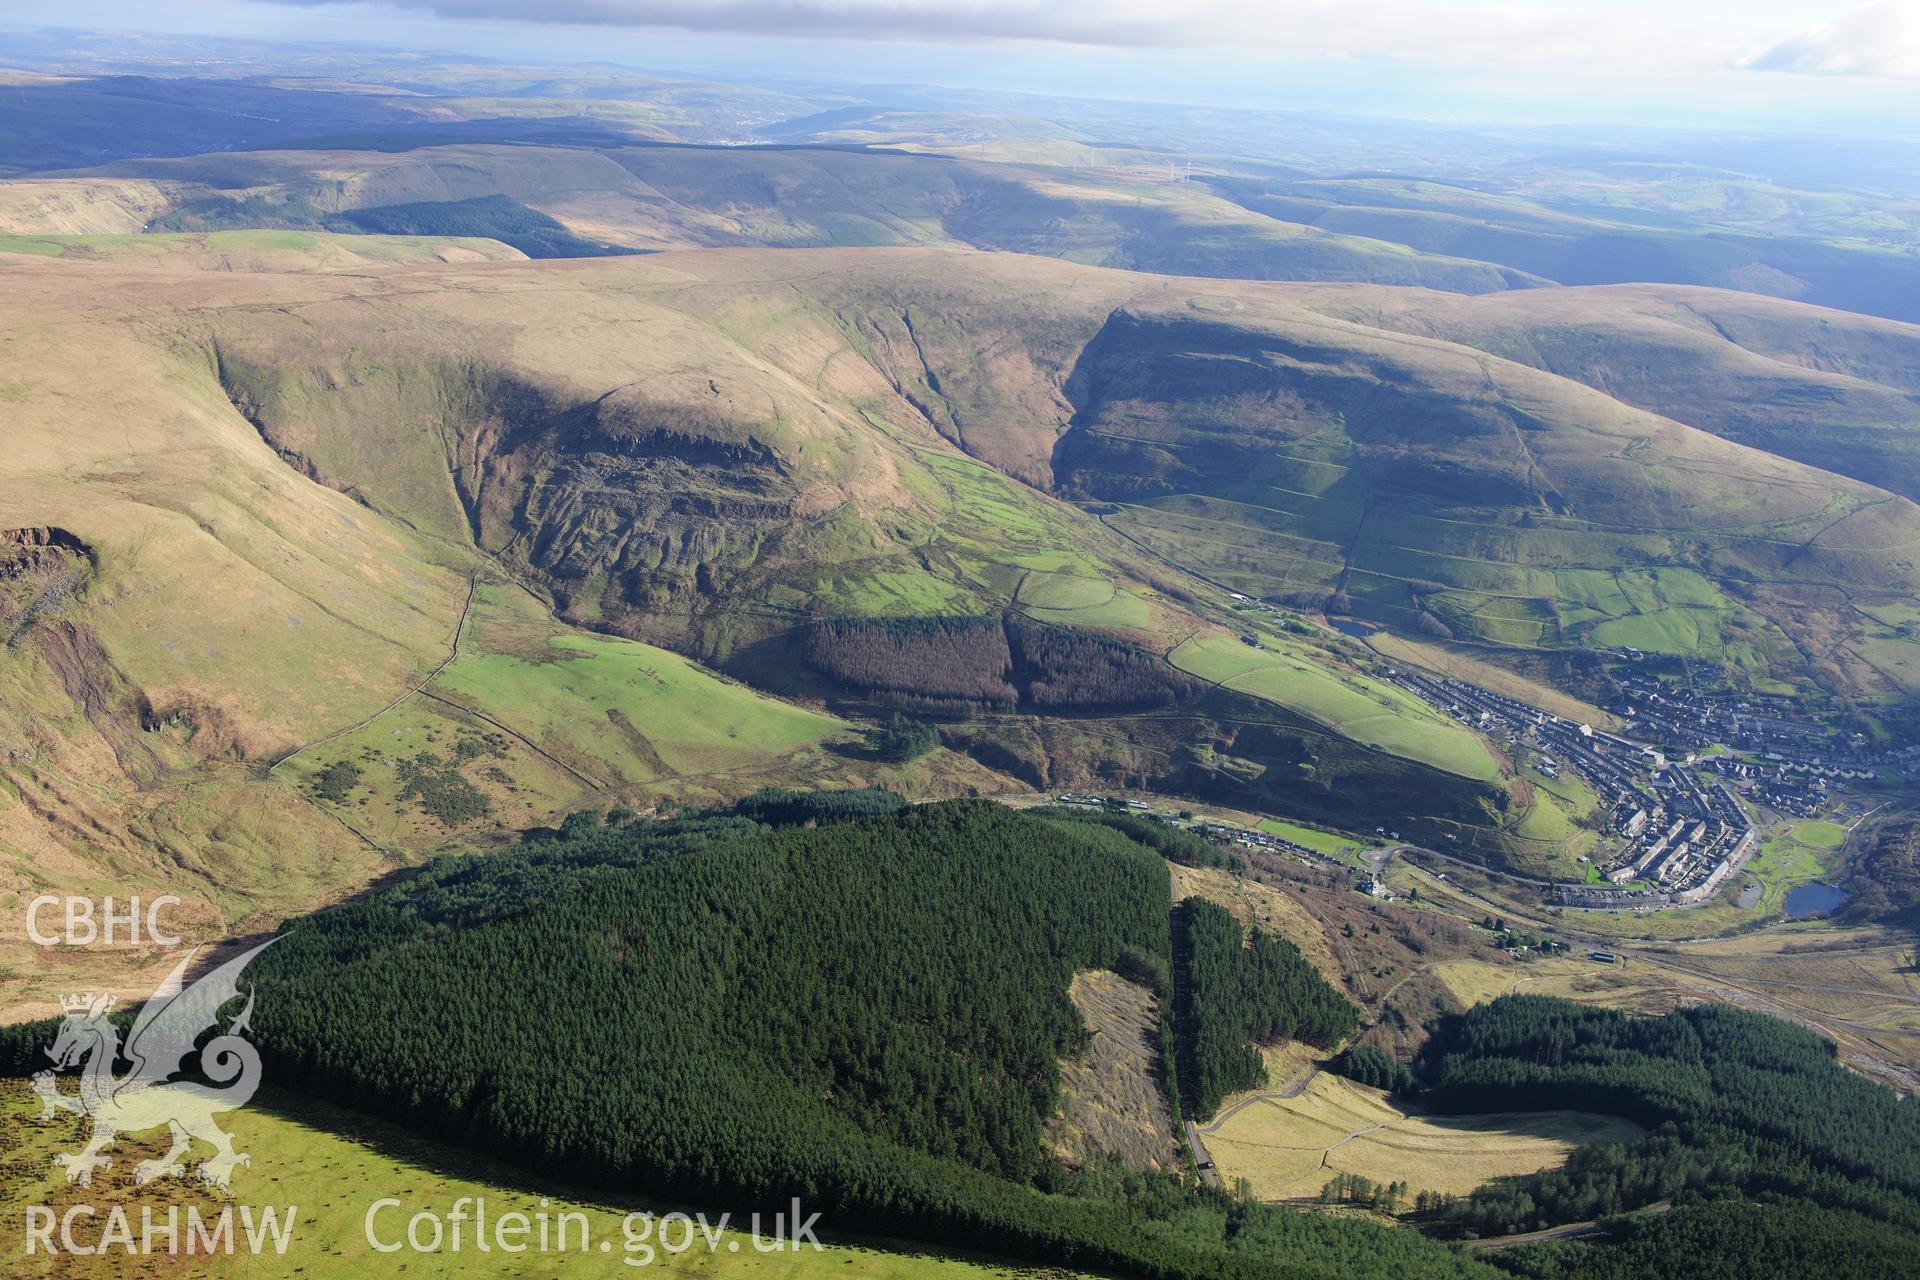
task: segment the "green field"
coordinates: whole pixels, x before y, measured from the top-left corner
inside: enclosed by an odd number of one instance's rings
[[[1264,818],[1258,824],[1259,830],[1330,856],[1339,856],[1367,847],[1367,842],[1355,837],[1346,837],[1278,819]]]
[[[457,657],[428,686],[357,729],[314,745],[275,771],[314,799],[323,771],[344,762],[359,771],[344,799],[328,800],[328,809],[362,835],[385,847],[423,851],[483,830],[532,826],[595,796],[682,791],[682,779],[702,796],[750,789],[800,762],[806,750],[847,729],[839,720],[766,697],[665,650],[618,638],[572,632],[553,623],[524,592],[497,584],[479,586]],[[456,808],[445,808],[449,785]]]
[[[1362,616],[1404,628],[1420,617],[1411,583],[1438,580],[1450,589],[1426,594],[1419,601],[1457,637],[1508,647],[1549,648],[1578,644],[1694,656],[1725,655],[1763,679],[1787,648],[1784,637],[1692,569],[1673,568],[1618,570],[1575,566],[1655,558],[1666,550],[1659,538],[1575,528],[1534,529],[1522,540],[1509,528],[1468,517],[1437,520],[1406,512],[1369,512],[1363,525],[1360,506],[1322,499],[1301,505],[1298,495],[1285,495],[1286,509],[1269,505],[1277,491],[1267,489],[1260,504],[1244,501],[1252,490],[1238,485],[1226,496],[1183,494],[1125,508],[1113,519],[1117,526],[1164,554],[1249,594],[1329,586],[1347,547],[1353,546],[1345,590]]]
[[[1480,739],[1393,686],[1354,673],[1337,672],[1303,653],[1256,649],[1231,636],[1215,633],[1190,639],[1169,657],[1180,669],[1229,689],[1271,701],[1319,721],[1360,742],[1476,780],[1493,781],[1500,777],[1499,767]]]
[[[1051,500],[972,460],[915,448],[915,460],[926,469],[913,482],[942,512],[924,536],[922,561],[942,570],[949,580],[971,587],[978,598],[1010,598],[1038,620],[1062,624],[1125,630],[1146,627],[1153,621],[1151,605],[1117,584],[1114,567],[1102,560],[1096,547],[1100,527],[1076,511]],[[918,611],[957,613],[967,610],[952,606]]]
[[[953,531],[963,537],[989,532],[1017,543],[1034,541],[1047,535],[1052,523],[1036,503],[992,469],[969,459],[921,450],[919,459],[931,469],[949,499],[949,515],[957,523]]]
[[[1578,879],[1593,873],[1593,867],[1577,862],[1578,856],[1591,853],[1598,840],[1593,828],[1581,824],[1580,819],[1594,817],[1599,808],[1598,798],[1586,783],[1570,772],[1550,779],[1528,761],[1520,775],[1532,787],[1531,803],[1507,834],[1526,843],[1528,865],[1551,876]]]
[[[1722,651],[1722,636],[1719,628],[1722,616],[1716,611],[1685,608],[1672,608],[1610,620],[1595,627],[1590,635],[1593,643],[1607,647],[1631,647],[1649,652],[1680,655],[1710,655]]]
[[[222,1118],[252,1165],[235,1171],[231,1199],[246,1206],[294,1206],[298,1211],[286,1255],[252,1256],[244,1247],[220,1261],[215,1275],[248,1279],[358,1280],[373,1274],[518,1280],[653,1274],[811,1280],[839,1277],[910,1280],[932,1275],[968,1280],[1030,1273],[980,1260],[834,1241],[816,1250],[756,1254],[750,1234],[735,1229],[716,1233],[714,1251],[696,1232],[694,1248],[681,1252],[627,1253],[625,1226],[628,1213],[668,1213],[677,1207],[543,1183],[484,1158],[421,1140],[395,1127],[324,1104],[268,1092],[251,1107]],[[50,1162],[55,1152],[73,1148],[73,1123],[41,1124],[25,1082],[0,1083],[0,1131],[9,1135],[8,1156],[24,1174],[0,1181],[0,1201],[10,1221],[20,1222],[29,1204],[61,1208],[70,1203],[125,1206],[137,1239],[144,1205],[164,1224],[168,1205],[196,1206],[205,1219],[218,1213],[220,1202],[190,1181],[165,1180],[136,1188],[125,1143],[91,1190],[65,1187]],[[483,1199],[491,1222],[509,1213],[548,1214],[556,1232],[560,1214],[584,1214],[588,1248],[515,1253],[477,1248],[469,1221],[460,1251],[379,1253],[368,1243],[365,1218],[374,1201],[391,1197],[403,1205],[375,1216],[376,1237],[384,1244],[404,1237],[409,1216],[425,1210],[445,1219],[462,1198]],[[25,1280],[107,1280],[175,1272],[167,1267],[187,1259],[27,1254],[17,1236],[6,1244],[7,1275]],[[165,1142],[145,1134],[138,1159],[159,1152]],[[82,1218],[74,1233],[84,1243],[99,1224]],[[211,1154],[198,1146],[189,1160]],[[579,1241],[576,1226],[566,1244]]]
[[[1839,849],[1845,842],[1848,833],[1845,827],[1831,821],[1812,820],[1796,823],[1791,831],[1792,839],[1817,849],[1828,850]]]
[[[1147,601],[1102,578],[1093,578],[1071,573],[1030,573],[1022,581],[1015,600],[1034,618],[1056,624],[1118,629],[1138,629],[1147,627],[1152,619],[1152,611]]]
[[[916,616],[972,613],[979,609],[976,597],[934,574],[907,569],[867,568],[857,572],[822,575],[813,582],[813,603],[824,613],[854,616]]]
[[[1051,500],[972,459],[928,449],[902,437],[897,427],[869,411],[865,423],[901,447],[899,480],[916,505],[893,514],[884,539],[849,507],[809,526],[810,558],[821,567],[776,593],[779,603],[825,616],[924,616],[981,613],[1016,604],[1041,621],[1120,630],[1145,628],[1154,622],[1154,606],[1118,583],[1116,571],[1089,543],[1099,537],[1098,525],[1071,508]]]
[[[462,704],[510,723],[554,754],[610,763],[635,780],[656,780],[665,775],[727,773],[820,742],[841,727],[832,718],[782,703],[705,672],[677,654],[626,640],[592,635],[566,635],[553,638],[546,653],[530,655],[491,653],[463,657],[443,672],[437,684]]]
[[[1121,592],[1105,604],[1084,609],[1070,610],[1028,609],[1027,613],[1036,620],[1055,624],[1117,630],[1135,630],[1148,627],[1153,622],[1153,613],[1149,605],[1138,597]]]
[[[1069,611],[1102,606],[1115,598],[1118,589],[1109,581],[1070,573],[1035,573],[1027,574],[1016,595],[1019,603],[1040,609]]]

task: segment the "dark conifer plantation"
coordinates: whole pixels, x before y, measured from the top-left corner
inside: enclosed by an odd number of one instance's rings
[[[1374,1044],[1356,1044],[1339,1055],[1329,1064],[1330,1069],[1361,1084],[1391,1092],[1405,1091],[1413,1086],[1413,1075],[1409,1067]]]
[[[1451,1208],[1453,1223],[1478,1235],[1527,1231],[1558,1223],[1586,1221],[1671,1202],[1671,1212],[1632,1221],[1620,1245],[1517,1250],[1500,1258],[1528,1277],[1602,1279],[1663,1275],[1661,1259],[1722,1259],[1713,1275],[1792,1278],[1913,1275],[1920,1260],[1920,1103],[1853,1074],[1837,1063],[1831,1042],[1783,1021],[1724,1006],[1702,1005],[1650,1019],[1543,997],[1509,996],[1472,1010],[1444,1032],[1431,1065],[1432,1087],[1423,1101],[1435,1109],[1462,1113],[1569,1108],[1625,1116],[1650,1128],[1635,1143],[1582,1146],[1556,1171],[1493,1183]],[[1834,1251],[1811,1256],[1783,1246],[1795,1239],[1825,1241]],[[1906,1259],[1907,1270],[1887,1269],[1895,1257]]]
[[[1168,706],[1198,692],[1201,686],[1154,654],[1117,640],[1012,615],[895,619],[838,619],[815,622],[808,630],[804,651],[809,664],[859,696],[911,709],[958,714],[1024,708],[1035,710],[1137,710]]]
[[[1331,987],[1291,941],[1254,929],[1250,938],[1228,910],[1198,898],[1182,902],[1174,916],[1174,977],[1179,1078],[1185,1111],[1198,1120],[1210,1119],[1226,1095],[1266,1083],[1266,1069],[1257,1045],[1290,1038],[1328,1049],[1346,1037],[1356,1024],[1358,1010]]]
[[[995,803],[961,802],[900,811],[885,793],[765,793],[727,812],[662,821],[582,821],[501,854],[443,858],[367,900],[299,920],[248,972],[259,988],[253,1033],[276,1084],[328,1098],[557,1177],[725,1208],[781,1208],[798,1195],[830,1231],[903,1237],[1142,1277],[1482,1278],[1493,1273],[1416,1234],[1251,1205],[1165,1177],[1060,1167],[1044,1150],[1041,1127],[1057,1106],[1059,1060],[1087,1035],[1066,994],[1075,971],[1110,966],[1151,982],[1170,965],[1169,873],[1154,852],[1101,825],[1024,816]],[[16,1070],[45,1039],[26,1029],[4,1046]],[[1249,959],[1246,999],[1275,988],[1270,964]],[[1238,1012],[1263,1034],[1297,1014]]]

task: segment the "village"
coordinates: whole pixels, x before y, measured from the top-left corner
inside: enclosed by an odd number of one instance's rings
[[[1586,881],[1535,881],[1566,910],[1640,912],[1699,905],[1717,897],[1762,845],[1754,808],[1806,820],[1852,807],[1845,794],[1854,785],[1893,780],[1920,781],[1920,742],[1885,749],[1823,721],[1799,717],[1779,698],[1699,696],[1629,666],[1613,674],[1616,696],[1609,707],[1624,731],[1612,732],[1458,678],[1388,666],[1377,674],[1476,731],[1548,781],[1571,775],[1595,792],[1606,832],[1592,853],[1579,859],[1590,868]],[[1219,844],[1286,854],[1310,863],[1353,871],[1367,860],[1345,861],[1270,832],[1156,808],[1142,801],[1068,792],[1055,797],[1060,804],[1124,809],[1170,826],[1185,827]],[[1380,827],[1372,844],[1397,845],[1401,833]],[[1387,893],[1377,878],[1361,885],[1370,892]]]
[[[1806,819],[1834,810],[1849,785],[1920,777],[1920,743],[1875,751],[1865,738],[1749,700],[1705,698],[1682,692],[1636,670],[1614,677],[1621,696],[1613,709],[1634,738],[1602,730],[1459,679],[1388,669],[1386,677],[1515,753],[1523,747],[1534,768],[1549,780],[1569,771],[1594,790],[1608,814],[1608,836],[1595,856],[1592,883],[1554,883],[1553,892],[1561,906],[1583,910],[1640,911],[1698,905],[1717,896],[1761,844],[1751,806]]]

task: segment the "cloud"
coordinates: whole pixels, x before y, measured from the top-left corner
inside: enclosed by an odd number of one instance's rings
[[[1819,25],[1781,41],[1745,63],[1752,70],[1920,79],[1920,8],[1910,0],[1884,0],[1854,10],[1832,22]]]
[[[1627,39],[1602,0],[1545,3],[1535,0],[1380,0],[1358,5],[1349,0],[385,0],[386,6],[458,20],[503,20],[550,24],[676,28],[696,32],[924,42],[1035,42],[1128,49],[1236,49],[1324,56],[1372,56],[1455,63],[1555,64],[1659,60],[1646,52],[1661,43]],[[287,5],[320,6],[349,0],[274,0]],[[1717,53],[1719,66],[1732,55]]]
[[[1173,5],[1132,0],[1087,0],[1066,4],[1016,0],[388,0],[392,7],[427,11],[444,18],[513,20],[558,24],[668,27],[694,31],[909,40],[1022,40],[1121,46],[1188,45],[1205,42],[1207,21]],[[284,0],[291,3],[320,5],[341,0]],[[1242,7],[1229,3],[1201,7],[1217,10]]]

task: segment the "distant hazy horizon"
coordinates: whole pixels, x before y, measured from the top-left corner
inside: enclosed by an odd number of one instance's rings
[[[1555,0],[1507,10],[1475,0],[1390,0],[1359,13],[1319,4],[1260,5],[1214,0],[1167,14],[1164,6],[1109,0],[1072,8],[1013,2],[934,4],[905,0],[683,3],[589,0],[540,5],[518,0],[400,0],[396,3],[78,0],[61,10],[62,27],[279,41],[350,41],[519,62],[602,63],[672,75],[814,83],[901,84],[1289,111],[1300,110],[1480,125],[1624,124],[1684,128],[1912,135],[1920,118],[1920,4],[1895,0],[1840,9],[1803,0],[1711,1],[1679,16],[1648,0],[1604,6]],[[14,33],[44,26],[14,21]]]

